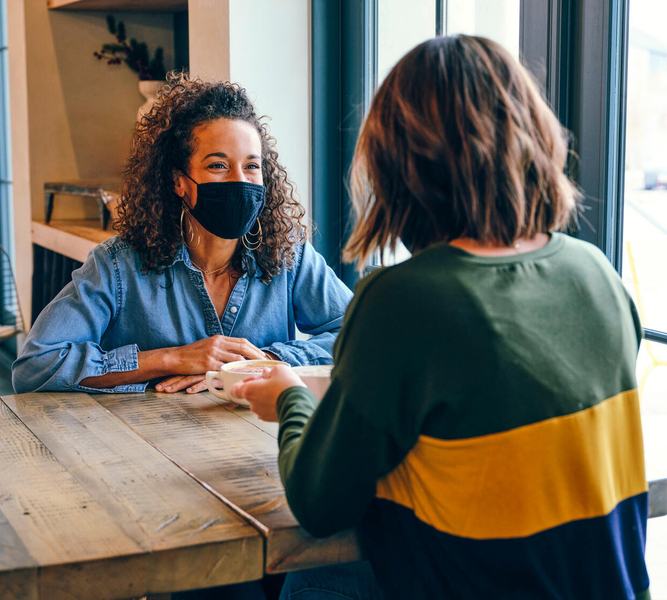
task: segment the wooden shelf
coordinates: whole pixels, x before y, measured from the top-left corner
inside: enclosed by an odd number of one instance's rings
[[[188,7],[187,0],[48,0],[48,9],[77,10],[112,11],[155,12],[175,12],[186,11]]]
[[[90,220],[52,221],[48,224],[40,221],[31,221],[32,243],[84,263],[88,254],[93,248],[116,234],[110,227],[106,230],[102,230],[98,219]]]

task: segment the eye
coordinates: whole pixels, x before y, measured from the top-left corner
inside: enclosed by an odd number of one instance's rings
[[[225,163],[219,162],[215,162],[217,163],[212,163],[206,168],[214,170],[219,170],[226,169],[227,165]]]
[[[249,163],[246,168],[251,169],[261,169],[261,166],[256,163]]]

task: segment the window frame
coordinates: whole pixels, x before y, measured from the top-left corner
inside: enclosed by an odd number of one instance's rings
[[[324,256],[328,264],[351,289],[359,278],[354,265],[342,263],[341,253],[350,232],[352,222],[349,190],[345,184],[350,167],[360,127],[373,95],[377,76],[377,0],[312,0],[311,10],[312,26],[311,50],[312,60],[312,217],[315,225],[312,238],[314,247]]]

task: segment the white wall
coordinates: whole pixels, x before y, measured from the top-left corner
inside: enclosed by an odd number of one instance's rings
[[[106,13],[77,11],[48,11],[46,0],[11,0],[7,2],[11,125],[12,129],[13,179],[13,197],[17,274],[20,301],[26,320],[30,317],[32,262],[31,220],[41,220],[44,214],[44,182],[120,175],[130,148],[137,108],[145,101],[138,91],[138,77],[125,65],[110,67],[92,56],[104,43],[114,41],[106,26]],[[158,45],[164,48],[166,68],[173,67],[173,16],[169,14],[115,13],[118,19],[125,22],[127,34],[147,43],[151,53]],[[64,197],[56,202],[53,218],[77,218],[98,215],[94,203],[76,198]]]
[[[229,35],[230,24],[229,20],[230,0],[188,0],[189,47],[189,72],[208,80],[212,79],[229,80],[230,58]]]
[[[296,186],[299,197],[309,214],[311,201],[310,78],[310,0],[253,0],[251,7],[246,0],[190,0],[190,71],[205,78],[230,79],[246,88],[260,115],[267,115],[271,133],[276,139],[281,161]],[[195,24],[208,20],[204,30]]]

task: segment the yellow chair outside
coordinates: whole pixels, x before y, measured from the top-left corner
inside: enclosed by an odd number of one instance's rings
[[[639,393],[640,399],[643,395],[643,390],[647,379],[650,373],[658,366],[667,366],[667,359],[660,358],[655,351],[653,342],[645,339],[644,341],[647,352],[651,362],[645,369],[640,378],[639,385]],[[635,262],[630,242],[625,243],[632,277],[636,300],[637,307],[642,324],[646,322],[644,307],[641,294],[639,280]]]

